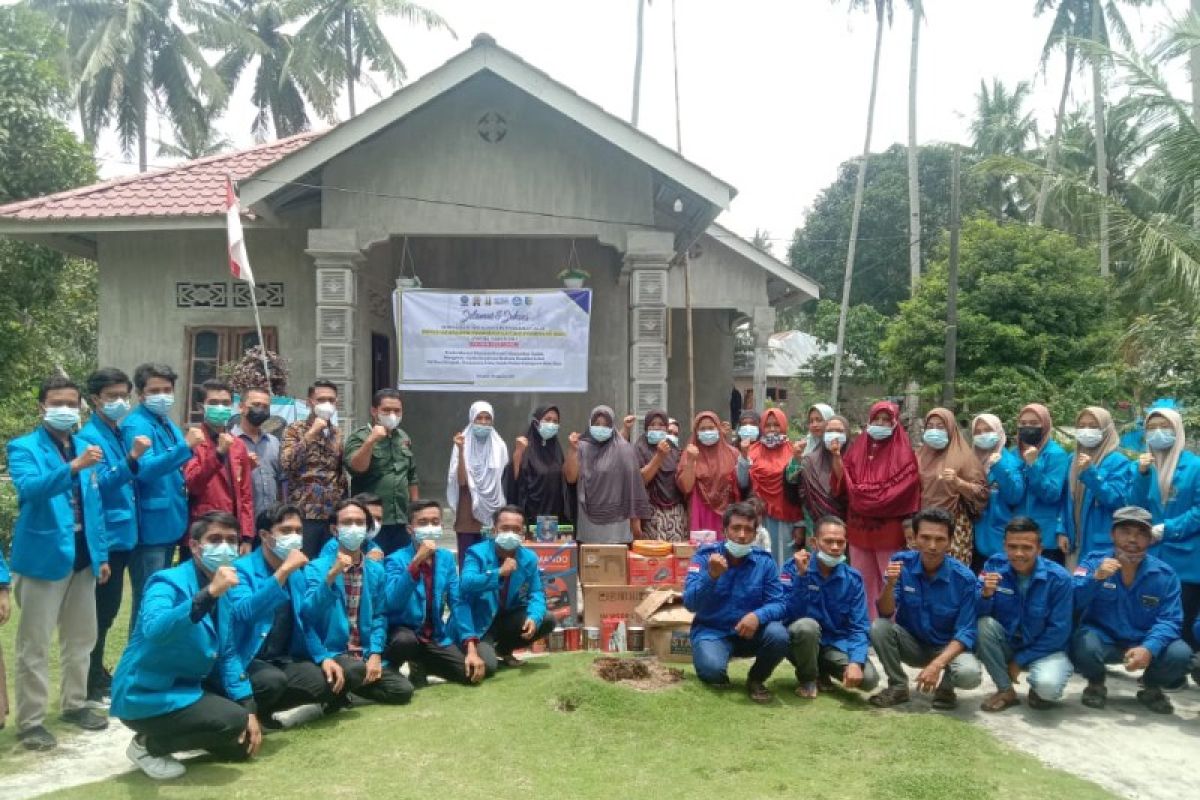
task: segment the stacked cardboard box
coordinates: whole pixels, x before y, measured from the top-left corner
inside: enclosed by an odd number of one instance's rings
[[[645,621],[636,614],[637,607],[650,592],[657,589],[673,590],[678,598],[683,589],[688,567],[696,549],[690,544],[675,544],[670,554],[659,556],[646,556],[631,552],[626,545],[585,545],[580,548],[580,575],[583,586],[583,625],[598,628],[605,617],[616,617],[639,624]],[[675,619],[673,627],[677,632],[682,630],[685,639],[689,625]]]

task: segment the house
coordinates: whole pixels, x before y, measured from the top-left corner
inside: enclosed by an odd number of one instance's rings
[[[812,358],[818,356],[832,356],[835,351],[834,346],[802,331],[792,330],[769,334],[764,386],[767,399],[791,411],[802,411],[789,402],[789,389],[794,380],[812,375],[808,365]],[[755,390],[755,367],[764,360],[756,355],[742,363],[735,363],[734,376],[734,386],[742,394],[744,407],[761,407],[763,403],[756,401],[763,396],[763,389]]]
[[[198,420],[197,387],[256,341],[248,287],[228,274],[223,202],[225,175],[237,181],[266,344],[291,360],[291,391],[299,395],[318,376],[339,383],[343,429],[366,422],[372,391],[394,385],[397,345],[390,300],[398,276],[417,274],[426,288],[489,290],[554,287],[573,247],[590,276],[593,299],[588,393],[563,395],[407,393],[403,425],[412,434],[427,492],[434,496],[445,479],[452,435],[464,426],[470,402],[484,398],[495,406],[498,428],[509,440],[526,429],[531,408],[551,399],[561,407],[564,431],[585,429],[591,406],[607,402],[619,413],[668,406],[676,416],[687,417],[689,398],[683,255],[689,252],[694,339],[696,409],[724,408],[732,386],[733,321],[753,319],[764,355],[778,305],[805,301],[817,295],[816,284],[713,223],[736,194],[733,187],[557,82],[481,33],[466,51],[358,116],[324,132],[305,133],[246,150],[0,207],[0,233],[95,260],[99,271],[99,362],[128,369],[146,360],[175,364],[182,377],[180,422]]]

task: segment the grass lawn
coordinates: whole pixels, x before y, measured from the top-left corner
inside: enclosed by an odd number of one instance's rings
[[[474,798],[492,795],[572,798],[698,798],[702,797],[907,798],[1109,798],[1102,789],[1006,748],[977,727],[933,713],[897,713],[872,710],[860,697],[833,693],[809,704],[791,696],[792,682],[782,669],[773,685],[780,698],[772,707],[753,706],[741,691],[717,693],[700,686],[689,668],[685,683],[655,695],[598,681],[590,673],[591,654],[563,654],[533,661],[520,671],[505,671],[480,689],[441,685],[420,691],[409,707],[362,706],[268,738],[259,759],[250,765],[192,762],[184,779],[159,785],[137,773],[53,794],[64,798],[251,798],[316,795],[327,797]],[[736,681],[745,678],[745,661],[732,670]]]

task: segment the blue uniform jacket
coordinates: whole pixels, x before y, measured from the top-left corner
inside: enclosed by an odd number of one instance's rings
[[[1003,449],[1000,453],[1000,460],[990,468],[987,476],[990,489],[990,498],[974,528],[975,550],[988,558],[1003,550],[1004,529],[1008,522],[1021,511],[1026,493],[1025,472],[1022,468],[1022,461],[1011,450]]]
[[[1005,628],[1017,664],[1025,669],[1033,662],[1057,652],[1065,652],[1072,633],[1073,615],[1073,586],[1071,576],[1063,567],[1048,559],[1039,557],[1024,596],[1020,591],[1017,576],[1006,555],[1000,554],[988,559],[982,571],[998,573],[1002,578],[991,598],[982,597],[982,579],[979,583],[978,616],[991,616]]]
[[[140,404],[127,415],[121,426],[123,440],[126,450],[131,449],[134,437],[141,435],[149,437],[152,445],[140,458],[136,481],[139,544],[151,546],[173,544],[179,540],[186,531],[188,522],[188,507],[181,468],[191,457],[191,452],[179,428],[169,419],[159,417]]]
[[[308,638],[320,650],[311,654],[316,663],[347,653],[350,633],[344,574],[339,574],[332,584],[327,583],[326,576],[332,565],[334,558],[320,557],[309,565],[304,571],[307,587],[302,613],[305,626],[313,632]],[[363,557],[363,584],[358,607],[358,633],[364,659],[376,654],[382,655],[387,639],[385,573],[382,563]]]
[[[455,555],[451,551],[439,549],[434,553],[433,584],[434,611],[433,628],[433,640],[443,646],[462,644],[473,638],[471,609],[461,595]],[[409,568],[415,554],[416,541],[395,551],[385,559],[387,578],[387,613],[389,626],[402,625],[418,632],[425,623],[427,601],[424,581],[415,577]],[[445,618],[444,611],[448,607],[450,612],[449,619]]]
[[[114,674],[111,713],[117,719],[141,719],[160,716],[190,706],[200,699],[204,691],[202,684],[212,674],[230,699],[241,702],[252,696],[252,690],[234,649],[234,624],[231,618],[231,603],[227,593],[216,601],[217,625],[207,613],[197,623],[191,620],[193,600],[204,584],[193,561],[154,573],[147,581],[134,631]]]
[[[293,623],[290,655],[297,660],[316,660],[316,655],[325,652],[323,644],[302,616],[307,595],[309,566],[294,572],[289,576],[286,589],[278,584],[261,548],[235,560],[234,565],[240,582],[228,591],[232,606],[231,616],[234,624],[234,646],[243,669],[254,659],[273,627],[276,611],[282,603],[291,603]]]
[[[950,556],[946,556],[942,565],[932,579],[926,578],[919,551],[904,551],[894,555],[891,560],[902,562],[903,568],[894,589],[895,621],[922,643],[942,648],[955,639],[970,651],[975,647],[977,636],[977,582],[973,573],[965,566]]]
[[[468,636],[482,637],[490,628],[498,612],[502,580],[499,575],[501,561],[494,542],[485,540],[470,547],[466,554],[460,582],[460,590],[464,602],[470,611]],[[543,581],[536,554],[524,547],[518,547],[512,554],[518,565],[508,580],[507,608],[524,607],[527,618],[540,625],[547,611],[543,587]]]
[[[74,481],[69,464],[65,461],[51,435],[43,426],[7,444],[8,468],[17,494],[18,514],[12,535],[12,572],[31,578],[50,581],[60,580],[72,574],[75,557],[75,516],[72,506]],[[108,541],[100,492],[97,482],[98,465],[79,471],[85,537],[91,559],[92,572],[98,576],[100,565],[108,561]],[[76,455],[82,453],[88,444],[77,436],[73,440]]]
[[[103,450],[104,460],[95,466],[96,481],[100,491],[110,551],[131,551],[138,541],[136,504],[134,484],[138,462],[130,460],[119,431],[112,428],[94,413],[80,431],[78,437],[90,445],[98,446]]]
[[[869,622],[866,596],[862,577],[857,570],[844,563],[835,567],[827,578],[822,575],[818,559],[814,555],[805,574],[800,576],[795,559],[789,559],[782,569],[780,579],[787,595],[787,609],[784,621],[788,624],[802,618],[813,618],[821,627],[821,646],[833,647],[847,654],[851,663],[866,664],[869,642]]]
[[[1065,494],[1067,495],[1071,456],[1053,440],[1045,445],[1032,466],[1027,465],[1018,453],[1014,453],[1020,463],[1026,486],[1025,498],[1019,512],[1035,520],[1041,528],[1043,549],[1057,549],[1057,536],[1063,529],[1060,518],[1063,511]]]
[[[1118,451],[1113,451],[1099,464],[1080,473],[1079,480],[1084,488],[1083,501],[1080,511],[1082,532],[1075,529],[1074,500],[1069,491],[1065,494],[1062,515],[1063,527],[1075,551],[1085,554],[1108,547],[1111,543],[1112,516],[1115,511],[1129,503],[1128,495],[1135,468],[1128,458]]]
[[[1173,567],[1181,583],[1200,583],[1200,458],[1185,449],[1181,454],[1172,482],[1171,495],[1164,504],[1159,488],[1157,467],[1152,465],[1147,474],[1138,473],[1136,465],[1132,466],[1129,503],[1150,510],[1155,524],[1164,524],[1163,541],[1149,552]]]
[[[3,552],[3,548],[0,548],[0,587],[3,587],[7,588],[11,582],[11,576]]]
[[[1115,557],[1114,549],[1110,549],[1090,553],[1078,566],[1073,576],[1075,606],[1079,613],[1079,627],[1096,631],[1106,643],[1122,647],[1145,646],[1155,658],[1170,644],[1181,637],[1183,618],[1180,583],[1173,569],[1163,561],[1149,554],[1139,566],[1132,585],[1126,588],[1119,572],[1102,581],[1094,579],[1095,570],[1105,558]]]
[[[684,606],[695,614],[690,635],[693,641],[713,640],[735,636],[734,627],[748,613],[754,612],[762,625],[783,620],[786,612],[787,599],[775,560],[770,553],[756,549],[735,565],[722,542],[704,546],[696,552],[689,567],[684,594]],[[715,581],[708,574],[708,559],[713,554],[725,555],[729,568]]]

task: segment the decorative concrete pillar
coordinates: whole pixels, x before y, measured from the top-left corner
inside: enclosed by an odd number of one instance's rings
[[[358,404],[367,400],[359,397],[355,381],[356,347],[359,320],[356,307],[360,288],[359,270],[364,260],[358,241],[358,232],[353,229],[310,229],[306,253],[314,259],[316,287],[316,378],[332,381],[338,388],[338,404],[339,426],[346,433],[352,430],[357,414],[361,413]]]
[[[668,373],[667,328],[668,278],[670,261],[674,254],[674,238],[672,233],[657,231],[634,231],[627,234],[624,268],[629,277],[630,350],[629,355],[629,407],[639,418],[652,409],[667,408],[667,381]]]
[[[766,397],[767,370],[770,355],[769,340],[774,330],[776,318],[775,308],[768,306],[757,306],[753,309],[754,363],[752,384],[755,408],[762,410],[766,408],[767,395]]]

